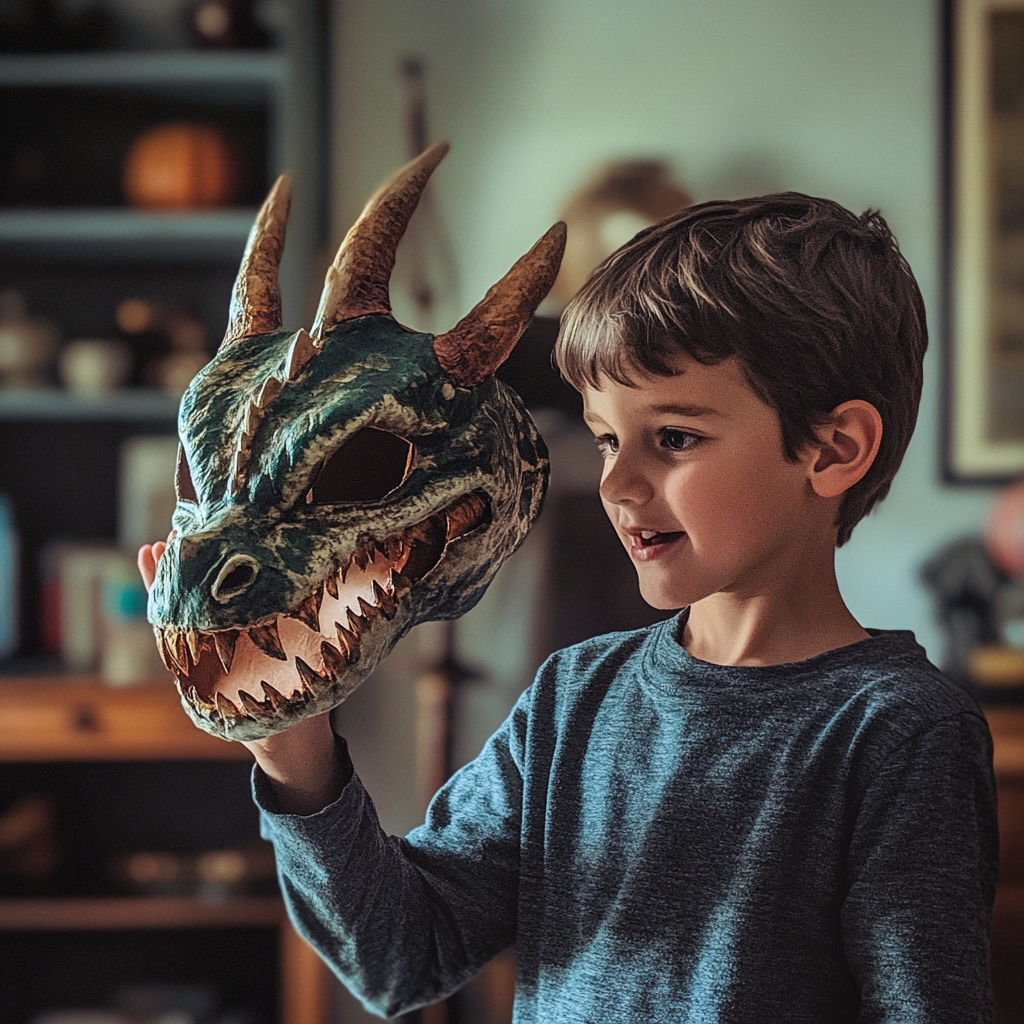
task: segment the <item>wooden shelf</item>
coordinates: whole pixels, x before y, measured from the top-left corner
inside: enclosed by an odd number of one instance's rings
[[[140,897],[0,899],[0,930],[98,930],[232,927],[279,927],[287,920],[283,904],[278,896],[234,897],[216,901],[192,897]]]
[[[988,707],[984,711],[993,737],[995,771],[998,778],[1024,778],[1024,708]]]
[[[171,678],[127,687],[109,687],[93,676],[60,675],[52,676],[0,677],[0,762],[160,760],[250,760],[252,755],[241,744],[219,739],[198,729],[185,714]]]

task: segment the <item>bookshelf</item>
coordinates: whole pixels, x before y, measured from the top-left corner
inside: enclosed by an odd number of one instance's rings
[[[58,867],[36,878],[22,877],[0,856],[0,1019],[21,1024],[46,1009],[105,1007],[116,985],[151,983],[202,984],[220,993],[222,1012],[238,1009],[259,1024],[324,1024],[330,1015],[328,972],[290,924],[273,881],[212,891],[132,891],[111,872],[112,858],[134,851],[170,851],[183,856],[259,844],[256,813],[249,792],[249,752],[196,730],[183,712],[170,678],[114,689],[94,676],[65,674],[46,657],[40,627],[39,554],[52,539],[110,542],[118,535],[119,448],[130,437],[174,435],[179,399],[146,384],[140,370],[125,389],[94,397],[70,393],[57,386],[36,390],[0,389],[0,489],[13,503],[21,554],[21,642],[15,658],[0,665],[0,818],[26,796],[49,807]],[[174,49],[0,55],[0,288],[21,292],[29,312],[58,324],[62,338],[118,338],[135,346],[140,342],[119,332],[114,313],[120,300],[132,297],[187,310],[202,322],[209,352],[223,333],[232,283],[257,208],[278,172],[290,171],[295,188],[280,279],[287,322],[301,323],[325,226],[327,0],[288,0],[277,46],[266,50],[210,51]],[[236,148],[242,175],[233,206],[169,212],[128,207],[121,198],[121,172],[129,145],[147,127],[178,120],[214,124]],[[17,182],[16,159],[26,152],[47,172],[32,188]],[[138,366],[152,354],[133,347]]]
[[[272,999],[277,1005],[250,1007],[258,1018],[289,1024],[326,1024],[330,1013],[330,982],[326,967],[292,928],[279,895],[269,893],[129,894],[102,890],[83,895],[64,891],[58,881],[52,893],[0,895],[0,952],[6,967],[0,987],[0,1000],[10,1013],[34,1013],[46,1007],[32,1000],[52,998],[52,990],[38,993],[19,988],[19,979],[38,986],[46,962],[58,962],[63,948],[110,950],[110,956],[97,954],[107,972],[89,980],[102,992],[121,979],[120,971],[156,970],[158,978],[174,978],[189,965],[174,964],[187,946],[217,949],[221,943],[242,943],[252,948],[250,964],[224,959],[215,972],[206,959],[207,984],[238,985],[254,998]],[[251,758],[244,748],[197,731],[182,710],[170,678],[115,690],[92,676],[39,676],[0,677],[0,793],[13,793],[30,778],[29,791],[37,791],[41,780],[29,769],[46,764],[50,785],[93,764],[114,778],[149,762],[148,779],[169,779],[175,787],[206,789],[219,765],[236,765],[221,799],[235,800],[248,811],[247,774]],[[140,963],[124,966],[115,953],[128,943]],[[230,827],[243,842],[256,839],[244,823]],[[189,764],[205,763],[206,770],[198,780],[189,778]],[[65,980],[53,980],[57,992],[68,990]],[[130,814],[132,793],[127,794],[125,813]],[[135,798],[147,796],[136,784]],[[22,1024],[18,1016],[4,1018]]]

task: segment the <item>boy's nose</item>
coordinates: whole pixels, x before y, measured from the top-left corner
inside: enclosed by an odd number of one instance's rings
[[[640,505],[651,499],[654,493],[654,488],[649,479],[638,466],[621,454],[610,464],[606,464],[599,489],[601,498],[606,502],[617,505]]]

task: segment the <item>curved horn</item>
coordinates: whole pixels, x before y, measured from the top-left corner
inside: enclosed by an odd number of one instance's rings
[[[484,299],[452,329],[434,339],[434,349],[442,368],[452,383],[462,387],[473,387],[492,375],[511,353],[539,304],[549,291],[558,272],[566,241],[566,225],[559,221],[488,292]]]
[[[276,331],[282,327],[281,300],[278,278],[278,270],[282,255],[291,193],[290,177],[284,173],[277,180],[263,204],[251,230],[236,280],[230,306],[228,324],[221,347],[248,336]]]
[[[329,268],[312,332],[314,337],[320,339],[339,322],[372,313],[390,313],[389,282],[394,265],[396,250],[432,172],[450,149],[447,143],[438,143],[404,166],[376,192],[342,242],[333,265]]]

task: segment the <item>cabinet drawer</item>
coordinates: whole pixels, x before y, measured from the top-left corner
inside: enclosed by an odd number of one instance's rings
[[[240,744],[224,741],[196,729],[182,709],[172,681],[121,688],[109,688],[91,677],[39,677],[0,682],[0,761],[65,760],[175,759],[180,758],[245,759],[251,756]]]

